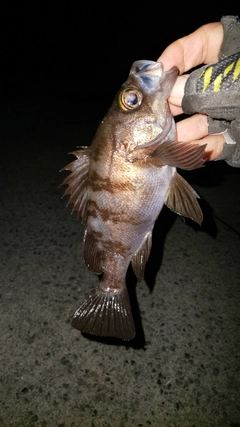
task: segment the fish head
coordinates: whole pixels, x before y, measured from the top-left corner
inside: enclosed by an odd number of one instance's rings
[[[112,121],[115,126],[115,141],[116,149],[121,152],[127,154],[131,152],[136,148],[147,144],[149,145],[157,139],[158,143],[166,139],[167,135],[175,136],[175,125],[168,106],[167,100],[178,75],[178,69],[175,67],[168,71],[164,72],[162,63],[146,60],[140,60],[133,63],[127,80],[124,83],[117,94],[110,113]]]

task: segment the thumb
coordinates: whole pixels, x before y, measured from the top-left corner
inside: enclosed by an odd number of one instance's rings
[[[173,105],[179,107],[181,107],[182,101],[184,94],[184,90],[186,82],[189,76],[190,75],[182,75],[178,77],[173,87],[170,95],[168,99],[168,102]]]

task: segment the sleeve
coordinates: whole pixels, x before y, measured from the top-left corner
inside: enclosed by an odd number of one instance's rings
[[[240,167],[240,21],[238,17],[226,16],[221,19],[224,31],[224,37],[223,42],[219,56],[219,62],[201,67],[192,72],[186,83],[182,106],[184,113],[188,114],[199,113],[208,114],[209,134],[220,133],[224,135],[226,142],[224,149],[221,155],[217,160],[225,160],[230,166]]]

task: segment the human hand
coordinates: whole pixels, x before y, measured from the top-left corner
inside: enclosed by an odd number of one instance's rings
[[[181,38],[169,45],[164,51],[158,59],[158,61],[163,63],[164,69],[168,70],[176,65],[179,70],[180,74],[175,84],[168,100],[171,112],[175,116],[183,113],[181,106],[185,84],[188,78],[188,74],[180,75],[199,65],[218,62],[218,56],[223,40],[223,27],[221,22],[205,24],[189,35]],[[177,137],[178,141],[194,142],[200,144],[206,144],[205,154],[206,160],[215,160],[222,152],[225,142],[224,136],[220,134],[209,135],[208,130],[208,123],[206,114],[196,114],[176,123]]]

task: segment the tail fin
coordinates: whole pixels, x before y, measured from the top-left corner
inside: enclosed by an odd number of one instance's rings
[[[135,335],[135,328],[131,310],[130,301],[126,287],[117,291],[111,291],[103,290],[99,284],[95,289],[88,297],[86,300],[75,313],[72,322],[72,326],[82,332],[99,336],[103,336],[116,337],[126,341],[133,339]]]

